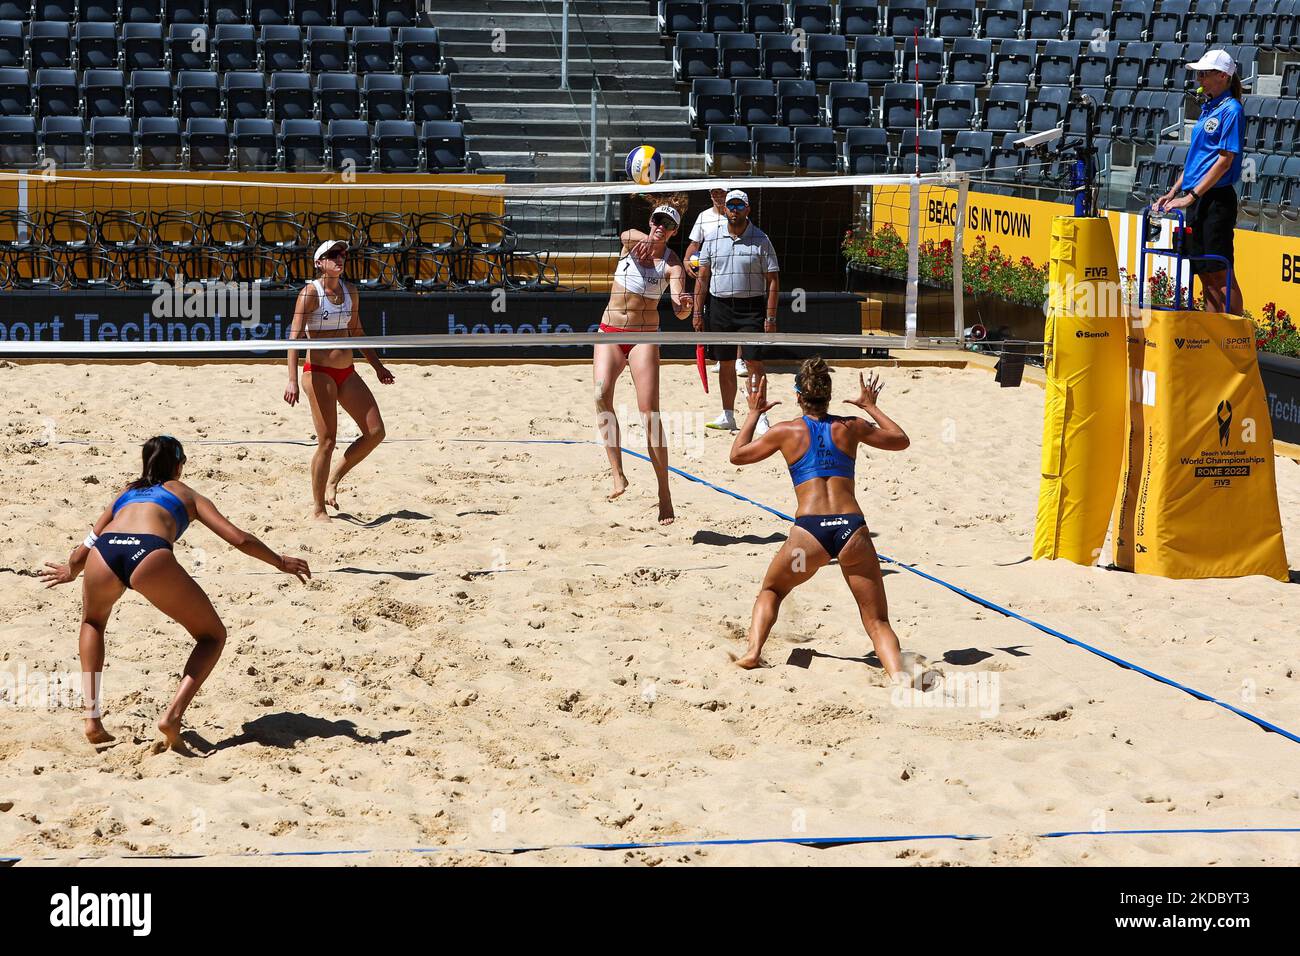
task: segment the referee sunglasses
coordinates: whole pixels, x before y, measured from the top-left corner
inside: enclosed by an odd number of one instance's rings
[[[741,200],[732,200],[725,203],[726,208],[730,210],[737,211],[743,210],[747,208],[747,203]]]

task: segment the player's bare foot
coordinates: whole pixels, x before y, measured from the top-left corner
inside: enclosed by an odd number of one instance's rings
[[[667,526],[672,524],[675,520],[675,514],[671,502],[660,502],[658,521],[661,526]]]
[[[762,666],[762,662],[760,652],[754,651],[750,651],[742,656],[738,657],[733,656],[733,660],[736,665],[746,670],[755,669]]]
[[[105,744],[114,741],[116,738],[104,728],[101,720],[97,719],[86,719],[84,732],[87,739],[91,744],[98,745]]]
[[[155,752],[160,753],[165,750],[182,750],[180,737],[183,724],[179,718],[170,718],[165,714],[157,723],[157,728],[164,738],[155,747]]]
[[[330,520],[330,516],[324,507],[318,507],[313,509],[309,517],[313,520],[327,522]]]
[[[339,480],[335,478],[328,481],[325,493],[325,505],[337,509],[338,507],[338,486]]]
[[[616,474],[613,479],[613,484],[611,493],[607,496],[607,500],[612,501],[622,495],[630,485],[624,474]]]

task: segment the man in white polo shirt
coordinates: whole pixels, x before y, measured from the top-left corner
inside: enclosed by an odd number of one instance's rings
[[[700,262],[694,300],[694,327],[696,331],[725,332],[775,332],[779,285],[779,264],[770,238],[749,220],[749,201],[746,193],[734,188],[725,195],[726,229],[716,229],[704,238],[699,251]],[[719,381],[723,413],[707,427],[735,430],[734,403],[737,387],[734,361],[738,354],[746,361],[751,376],[762,376],[764,372],[761,345],[708,347],[709,357],[720,362]],[[755,433],[760,435],[767,430],[768,422],[764,414]],[[704,308],[706,300],[708,318],[706,327]]]
[[[710,190],[711,206],[698,215],[689,234],[689,244],[686,249],[684,257],[685,267],[692,278],[698,278],[698,267],[692,264],[692,258],[697,255],[705,238],[727,227],[725,204],[726,188],[718,187]],[[743,359],[737,359],[735,363],[737,375],[746,376],[748,372]],[[714,363],[713,371],[718,371],[721,363]]]

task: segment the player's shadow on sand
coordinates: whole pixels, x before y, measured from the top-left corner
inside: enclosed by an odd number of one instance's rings
[[[811,648],[802,647],[792,649],[786,662],[790,665],[808,669],[815,657],[864,664],[876,669],[884,669],[874,650],[863,657],[845,656],[825,653]],[[960,666],[968,666],[978,664],[993,657],[991,652],[973,648],[948,650],[942,655],[941,662],[949,665]],[[998,648],[1016,656],[1028,656],[1016,648]]]
[[[739,537],[706,530],[699,530],[692,536],[692,543],[719,546],[727,546],[740,544],[763,545],[784,543],[788,537],[784,534],[775,532],[763,537],[750,534]]]
[[[370,521],[364,521],[351,514],[339,511],[334,517],[365,528],[371,528],[378,527],[393,520],[433,520],[432,516],[405,510],[383,515]]]
[[[387,731],[377,736],[359,734],[355,724],[346,720],[329,720],[300,713],[281,712],[260,717],[243,725],[243,733],[212,744],[193,731],[183,734],[184,741],[202,754],[247,744],[290,749],[303,740],[347,737],[359,743],[378,744],[409,734],[410,730]]]

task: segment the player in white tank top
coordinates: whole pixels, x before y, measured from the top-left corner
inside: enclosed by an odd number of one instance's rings
[[[313,503],[312,519],[328,519],[327,505],[337,508],[338,485],[342,478],[382,442],[386,430],[371,388],[355,372],[351,347],[310,348],[303,370],[318,443],[311,464]],[[289,338],[334,339],[365,335],[360,323],[357,295],[342,278],[348,245],[341,241],[326,241],[317,248],[314,258],[319,277],[307,283],[298,297]],[[331,470],[331,461],[337,437],[337,406],[341,406],[356,423],[361,435],[348,446],[341,461]],[[299,397],[297,350],[288,352],[289,384],[283,397],[289,405],[296,405]],[[383,385],[393,384],[394,379],[372,348],[361,351]]]

